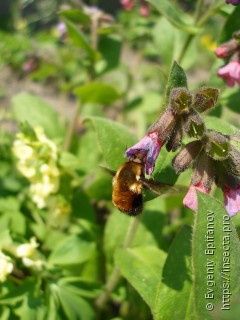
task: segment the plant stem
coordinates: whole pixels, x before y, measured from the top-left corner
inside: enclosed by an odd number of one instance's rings
[[[104,291],[96,300],[96,305],[98,308],[103,309],[111,293],[115,288],[121,276],[119,269],[115,266],[105,286],[105,290]],[[132,219],[129,226],[128,231],[123,242],[123,248],[128,248],[132,242],[136,234],[140,221],[140,220],[139,216]]]
[[[187,38],[184,45],[182,50],[181,52],[178,60],[179,64],[181,64],[184,57],[191,43],[194,38],[194,34],[189,34]],[[194,16],[194,26],[198,26],[198,22],[202,14],[204,2],[204,0],[198,0],[196,6],[196,8]]]
[[[79,111],[80,106],[78,102],[76,102],[73,112],[72,117],[69,123],[66,134],[63,146],[63,150],[66,151],[68,151],[70,148],[72,140],[73,135],[77,124]]]

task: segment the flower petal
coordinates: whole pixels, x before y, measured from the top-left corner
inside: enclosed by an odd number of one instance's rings
[[[226,209],[229,215],[232,216],[236,215],[236,213],[240,211],[240,185],[235,189],[231,189],[228,187],[224,187],[223,191],[224,193],[224,201]]]
[[[184,206],[189,208],[193,210],[193,211],[197,211],[198,207],[197,199],[197,195],[196,190],[203,192],[201,193],[209,194],[210,190],[206,189],[202,183],[200,183],[196,185],[190,185],[189,189],[186,195],[183,200],[183,202]]]
[[[148,133],[136,144],[132,147],[126,150],[126,156],[131,159],[138,158],[143,161],[144,164],[145,162],[146,172],[147,174],[151,174],[154,170],[155,162],[161,149],[163,142],[158,138],[158,134],[155,130],[154,132]]]

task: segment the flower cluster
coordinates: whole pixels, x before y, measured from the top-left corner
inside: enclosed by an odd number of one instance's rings
[[[42,128],[40,127],[36,127],[33,129],[29,127],[27,131],[19,132],[16,136],[13,146],[13,152],[17,159],[17,169],[30,181],[30,193],[33,201],[40,209],[45,207],[47,198],[52,194],[58,191],[60,178],[60,172],[57,165],[58,157],[57,145],[47,138]]]
[[[165,111],[151,127],[143,139],[126,151],[126,156],[131,159],[138,158],[145,164],[146,173],[151,174],[154,169],[154,165],[163,144],[166,144],[167,151],[176,151],[180,146],[184,137],[193,139],[183,147],[175,157],[172,164],[176,172],[180,173],[191,167],[193,168],[192,178],[190,188],[183,201],[184,205],[195,211],[197,210],[197,198],[196,189],[206,194],[210,193],[213,182],[222,189],[224,196],[225,207],[230,216],[235,215],[240,209],[240,181],[238,177],[240,176],[240,152],[238,149],[240,139],[240,135],[225,135],[216,131],[207,129],[200,113],[214,107],[218,99],[219,91],[218,89],[208,87],[200,88],[191,94],[186,87],[172,89],[169,98],[169,103]]]
[[[229,87],[233,87],[237,82],[240,86],[240,32],[235,32],[233,35],[233,39],[230,40],[224,43],[219,47],[215,49],[215,54],[220,58],[224,59],[228,59],[228,60],[227,64],[219,69],[217,73],[218,76],[224,79],[224,80]]]
[[[0,251],[0,282],[4,282],[6,279],[8,274],[10,274],[13,270],[14,267],[10,257],[4,254]]]
[[[147,2],[144,0],[138,0],[137,2],[139,2],[140,6],[140,12],[141,16],[147,16],[149,13],[149,8]],[[126,11],[130,11],[132,10],[136,3],[136,1],[137,0],[121,0],[121,3],[123,7]]]

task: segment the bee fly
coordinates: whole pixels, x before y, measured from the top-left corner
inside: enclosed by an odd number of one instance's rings
[[[127,162],[123,163],[116,172],[109,169],[105,169],[109,172],[114,176],[112,184],[113,185],[112,194],[112,201],[115,207],[121,211],[131,216],[135,216],[139,215],[142,211],[143,207],[143,199],[142,192],[144,188],[150,190],[155,193],[159,195],[165,190],[168,190],[172,187],[169,185],[163,184],[156,182],[152,179],[145,178],[145,164],[138,158],[134,158],[136,159],[131,159]]]

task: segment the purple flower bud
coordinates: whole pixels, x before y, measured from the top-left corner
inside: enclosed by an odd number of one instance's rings
[[[240,184],[234,189],[232,189],[226,186],[223,189],[224,196],[224,200],[225,206],[227,211],[230,216],[234,216],[236,213],[240,211]]]
[[[155,130],[154,132],[148,133],[136,144],[130,148],[126,150],[126,156],[131,159],[139,158],[137,159],[139,159],[145,163],[146,172],[147,174],[151,174],[153,172],[156,160],[163,144],[163,142],[159,139],[158,134]]]
[[[204,185],[201,183],[200,183],[196,185],[191,184],[187,193],[184,199],[183,198],[183,203],[185,207],[192,209],[193,211],[197,211],[198,207],[196,190],[197,190],[203,193],[208,194],[209,194],[210,190],[211,189],[206,189]]]
[[[218,77],[221,77],[226,82],[227,86],[232,87],[237,83],[240,85],[240,61],[238,60],[232,60],[227,64],[219,69],[217,73]]]

